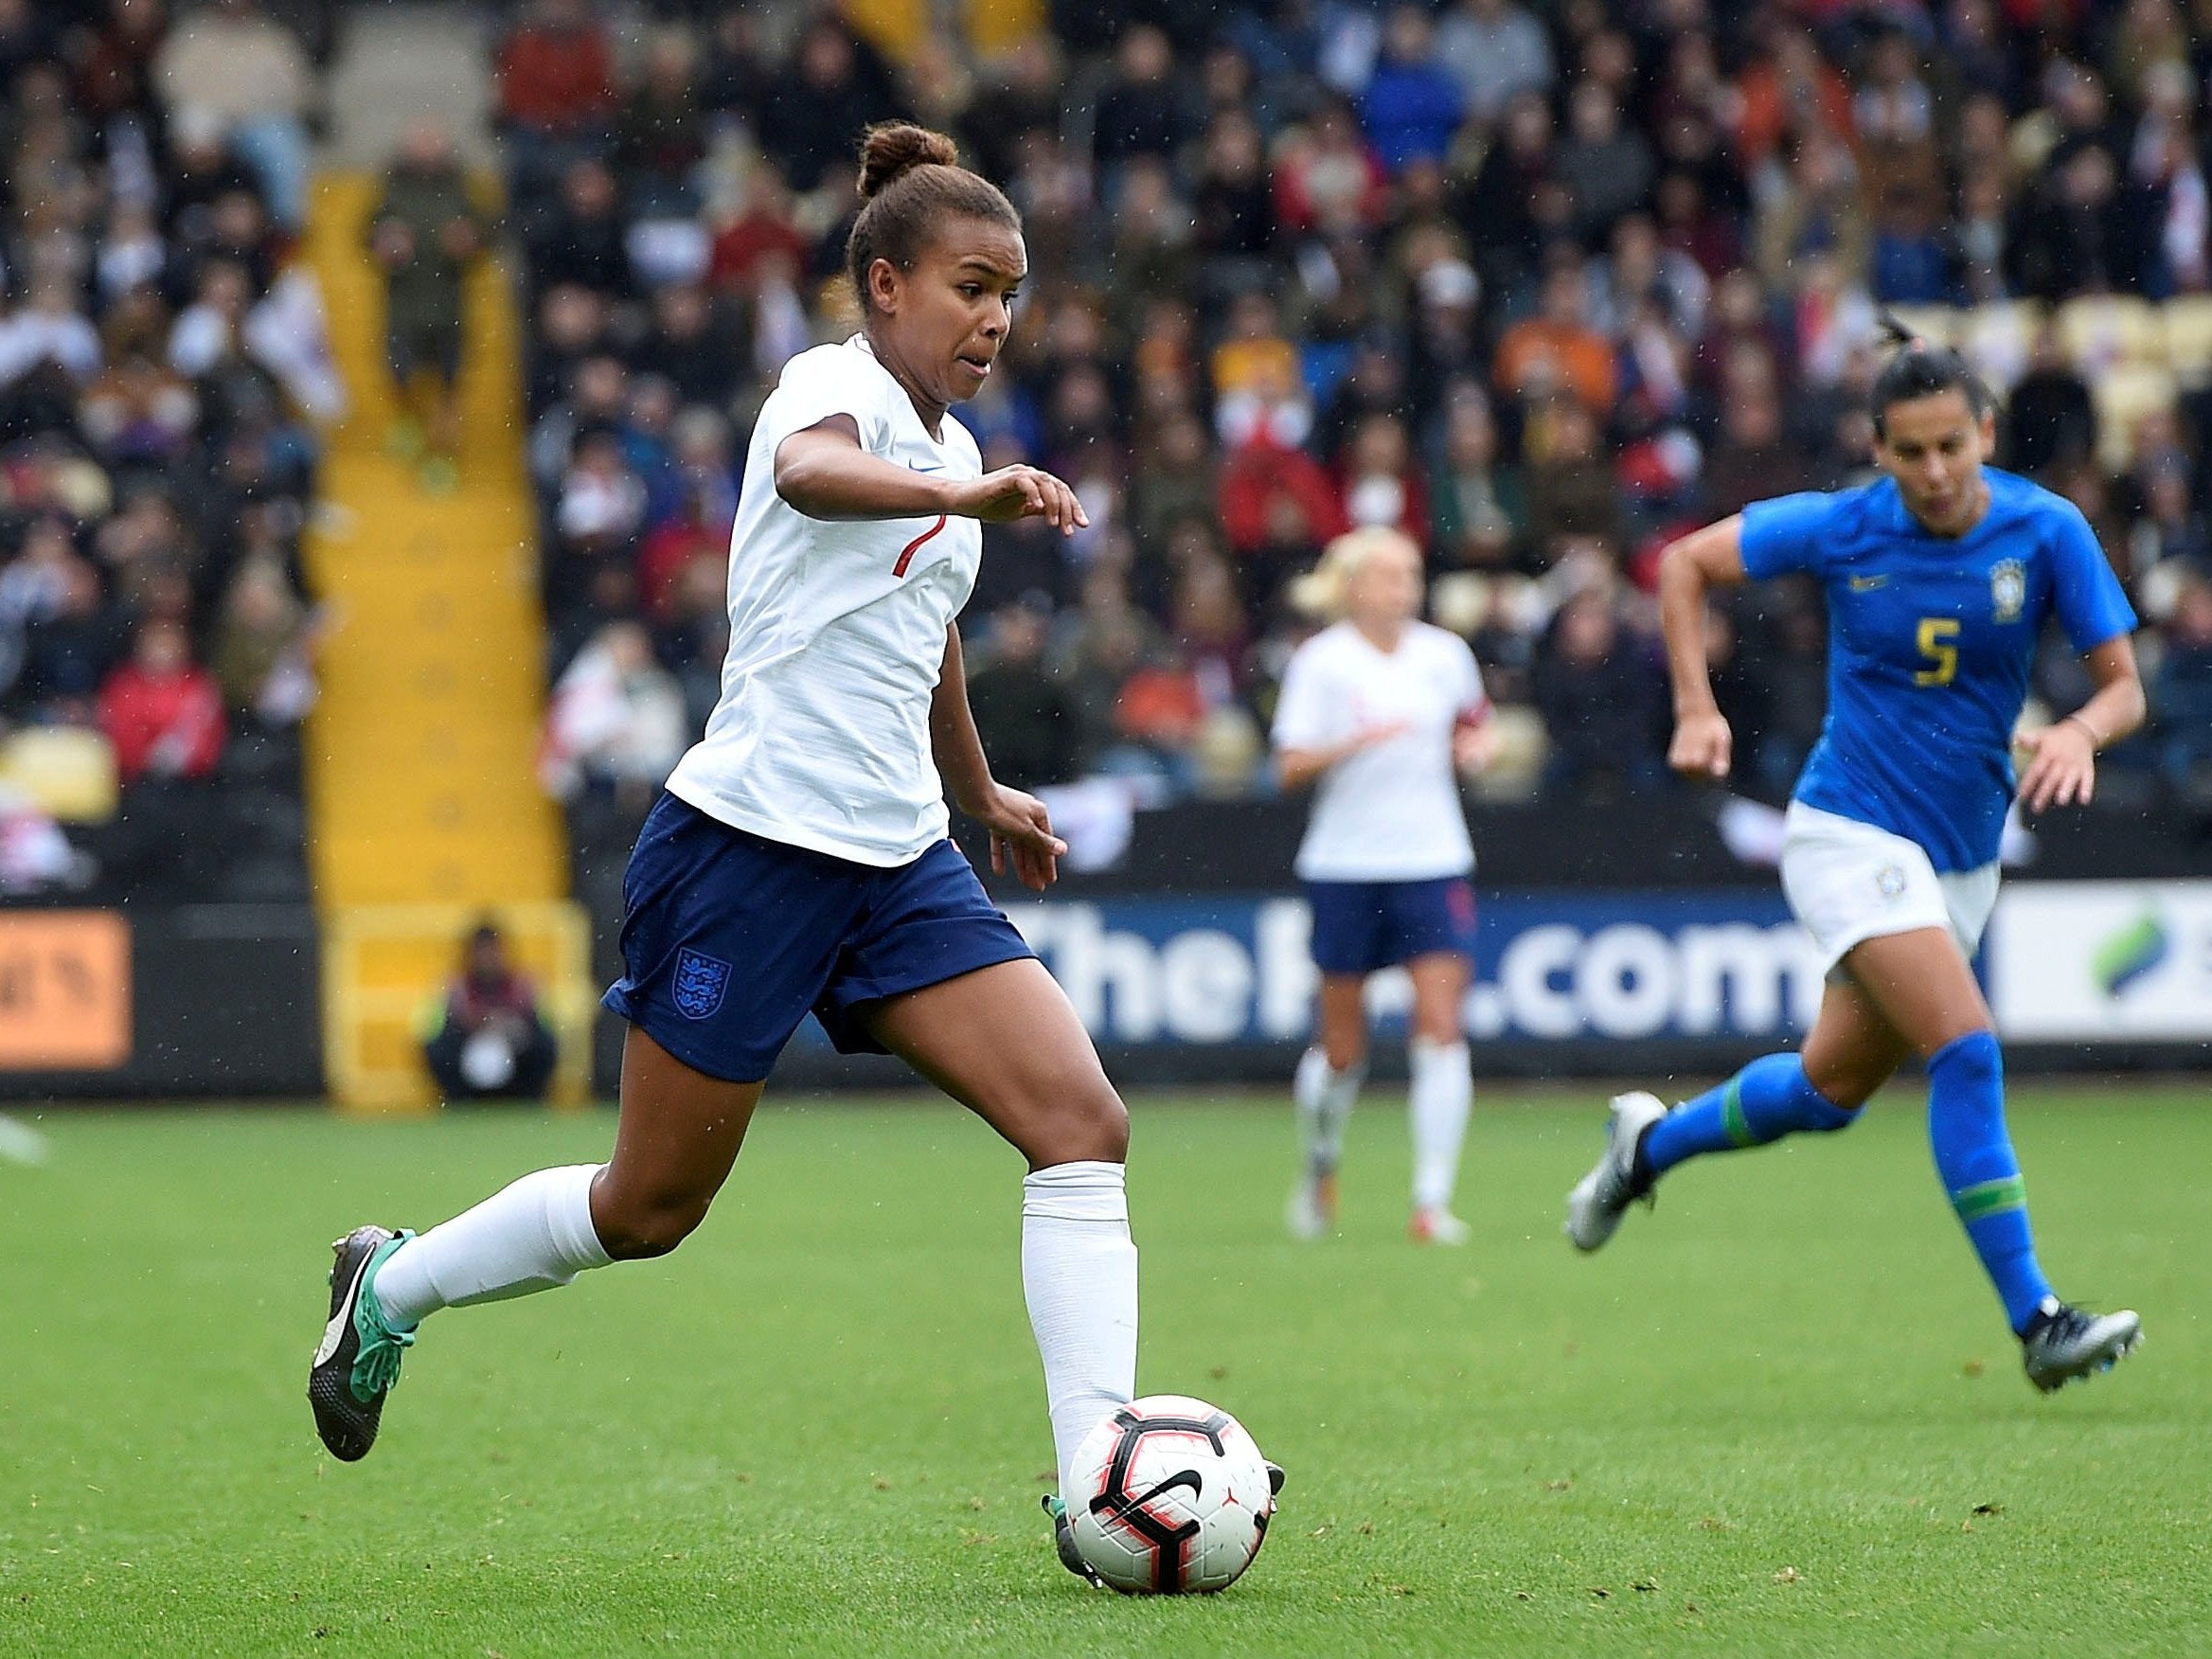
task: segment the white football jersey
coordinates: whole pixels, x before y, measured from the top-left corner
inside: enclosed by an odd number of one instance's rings
[[[1301,879],[1315,881],[1419,881],[1466,874],[1474,862],[1457,789],[1451,740],[1457,722],[1480,715],[1486,701],[1477,665],[1466,642],[1446,630],[1418,621],[1409,623],[1395,651],[1383,653],[1349,622],[1336,623],[1300,645],[1286,667],[1272,734],[1276,749],[1315,749],[1344,741],[1364,729],[1400,722],[1407,727],[1399,736],[1354,753],[1321,776],[1294,869]]]
[[[733,533],[728,587],[730,639],[718,703],[701,738],[669,777],[668,790],[715,819],[761,837],[882,868],[908,863],[947,834],[949,817],[930,744],[929,715],[952,622],[971,594],[981,555],[980,521],[937,515],[878,521],[824,521],[804,516],[776,492],[775,454],[784,438],[841,413],[854,419],[865,452],[920,472],[966,479],[981,475],[980,453],[972,436],[948,414],[942,442],[931,437],[906,393],[860,337],[811,349],[788,361],[753,431]]]

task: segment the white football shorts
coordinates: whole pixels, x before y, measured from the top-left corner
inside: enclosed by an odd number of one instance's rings
[[[1996,862],[1967,871],[1937,873],[1918,844],[1879,828],[1792,801],[1786,812],[1780,867],[1785,895],[1793,913],[1815,942],[1830,973],[1846,952],[1866,939],[1928,928],[1947,928],[1970,961],[1974,957],[1997,896],[2000,871]]]

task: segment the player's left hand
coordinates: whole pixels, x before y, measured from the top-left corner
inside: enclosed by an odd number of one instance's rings
[[[2015,749],[2029,758],[2020,779],[2019,797],[2024,808],[2039,813],[2053,806],[2086,805],[2093,799],[2096,770],[2095,745],[2088,731],[2078,721],[2064,720],[2040,729],[2015,734]]]
[[[1041,800],[1024,792],[994,782],[983,799],[964,809],[990,832],[990,864],[994,874],[1007,874],[1008,867],[1026,887],[1042,892],[1057,879],[1057,859],[1066,853],[1068,846],[1052,831],[1048,811]]]

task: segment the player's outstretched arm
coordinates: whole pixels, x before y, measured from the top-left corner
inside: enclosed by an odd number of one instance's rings
[[[1344,760],[1366,749],[1391,740],[1411,729],[1409,722],[1399,720],[1368,724],[1338,742],[1312,747],[1284,746],[1275,750],[1278,782],[1286,791],[1303,788]]]
[[[817,520],[845,521],[944,515],[1002,522],[1040,516],[1066,535],[1089,523],[1071,487],[1050,473],[1026,466],[1005,467],[976,479],[950,480],[939,474],[918,473],[864,450],[857,422],[851,416],[836,415],[783,439],[776,449],[774,473],[777,494],[799,512]]]
[[[1018,879],[1033,890],[1042,891],[1057,879],[1057,858],[1066,852],[1066,844],[1054,834],[1046,807],[1034,796],[997,782],[990,774],[965,689],[964,659],[956,625],[949,625],[938,683],[933,697],[930,721],[933,758],[954,804],[990,830],[992,872],[1004,874],[1009,863]]]
[[[1677,773],[1695,777],[1724,778],[1732,763],[1732,733],[1713,696],[1705,642],[1705,602],[1714,586],[1740,584],[1747,578],[1741,557],[1740,516],[1733,516],[1672,543],[1662,558],[1659,576],[1660,611],[1674,705],[1675,728],[1668,751],[1668,763]]]
[[[2015,745],[2029,758],[2020,780],[2020,800],[2028,810],[2039,812],[2054,806],[2090,803],[2094,794],[2096,752],[2139,728],[2147,713],[2147,702],[2131,638],[2124,634],[2094,648],[2083,659],[2096,688],[2082,707],[2046,727],[2018,734]]]

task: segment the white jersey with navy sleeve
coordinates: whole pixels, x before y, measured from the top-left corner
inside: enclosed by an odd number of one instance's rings
[[[1824,584],[1829,622],[1828,712],[1793,794],[1806,805],[1899,834],[1925,848],[1936,871],[1967,871],[1993,862],[2015,787],[2009,742],[2024,704],[2036,643],[2047,619],[2056,615],[2075,651],[2084,653],[2134,629],[2136,618],[2086,522],[2074,505],[2019,476],[1985,468],[1991,500],[1980,523],[1959,538],[1937,537],[1912,517],[1892,479],[1840,492],[1800,494],[1752,504],[1743,510],[1740,544],[1744,570],[1756,580],[1804,570]]]
[[[1287,664],[1271,735],[1276,749],[1322,749],[1375,726],[1403,724],[1406,730],[1339,761],[1319,778],[1308,829],[1295,860],[1295,874],[1307,881],[1426,881],[1466,874],[1475,862],[1455,782],[1451,739],[1454,724],[1483,713],[1486,698],[1473,654],[1458,635],[1421,621],[1408,624],[1395,650],[1384,653],[1350,622],[1339,622],[1301,644]]]
[[[841,413],[855,420],[864,451],[919,472],[967,479],[981,475],[980,453],[971,435],[948,414],[941,441],[931,437],[901,386],[859,336],[794,356],[762,409],[750,440],[730,556],[728,604],[731,631],[719,701],[701,738],[669,777],[669,791],[717,820],[764,838],[878,867],[903,865],[947,834],[948,815],[931,749],[928,719],[951,624],[972,591],[982,549],[979,521],[933,515],[894,520],[822,521],[799,513],[774,488],[775,454],[784,438]]]

